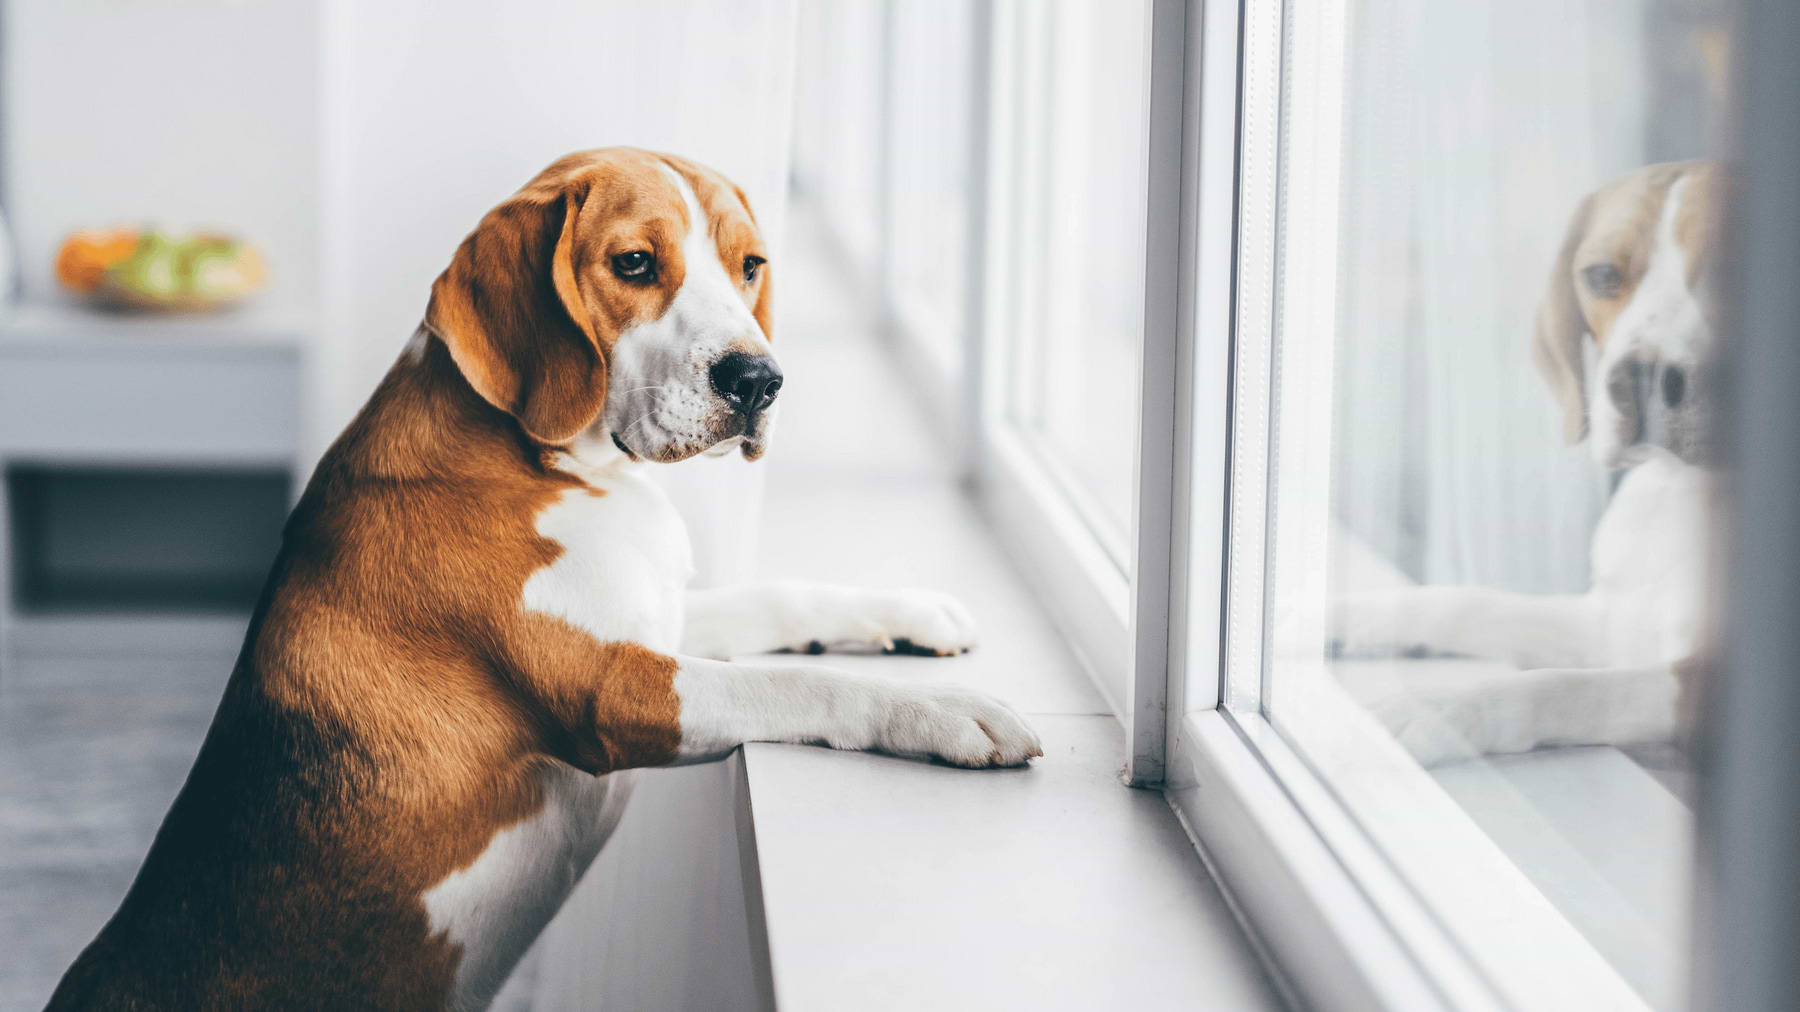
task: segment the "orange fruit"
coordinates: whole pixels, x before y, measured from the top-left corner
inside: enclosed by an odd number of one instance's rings
[[[126,229],[80,231],[69,236],[59,250],[56,261],[56,274],[61,283],[73,291],[85,294],[93,292],[104,280],[109,267],[129,257],[138,246],[139,236],[135,230]]]

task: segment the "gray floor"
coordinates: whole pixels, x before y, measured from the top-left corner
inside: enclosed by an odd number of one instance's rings
[[[115,909],[196,753],[233,659],[230,654],[209,653],[174,659],[76,658],[15,660],[0,671],[0,1012],[41,1008],[62,972]]]

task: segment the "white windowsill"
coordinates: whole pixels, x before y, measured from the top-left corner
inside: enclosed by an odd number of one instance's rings
[[[1652,1009],[1684,1008],[1693,829],[1690,811],[1665,786],[1616,748],[1552,748],[1432,769],[1431,776],[1641,995]]]
[[[963,772],[874,755],[839,755],[796,746],[752,745],[745,758],[775,997],[783,1010],[1225,1008],[1250,1011],[1277,1007],[1250,949],[1159,792],[1133,791],[1119,784],[1124,738],[1111,716],[1038,716],[1047,754],[1028,771]]]

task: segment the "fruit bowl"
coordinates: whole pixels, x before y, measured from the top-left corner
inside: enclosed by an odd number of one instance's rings
[[[219,309],[237,304],[259,289],[266,275],[262,259],[254,247],[230,236],[213,233],[174,235],[157,230],[117,229],[75,233],[67,239],[58,253],[56,271],[65,288],[96,303],[114,308],[162,312],[193,312]]]

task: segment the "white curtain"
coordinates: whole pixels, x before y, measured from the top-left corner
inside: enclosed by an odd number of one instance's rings
[[[1571,212],[1588,190],[1644,163],[1648,84],[1645,0],[1520,0],[1442,3],[1429,0],[1384,0],[1355,5],[1347,93],[1334,505],[1344,526],[1415,579],[1542,591],[1585,589],[1589,535],[1606,498],[1606,480],[1582,449],[1563,446],[1555,407],[1528,358],[1534,315]]]

